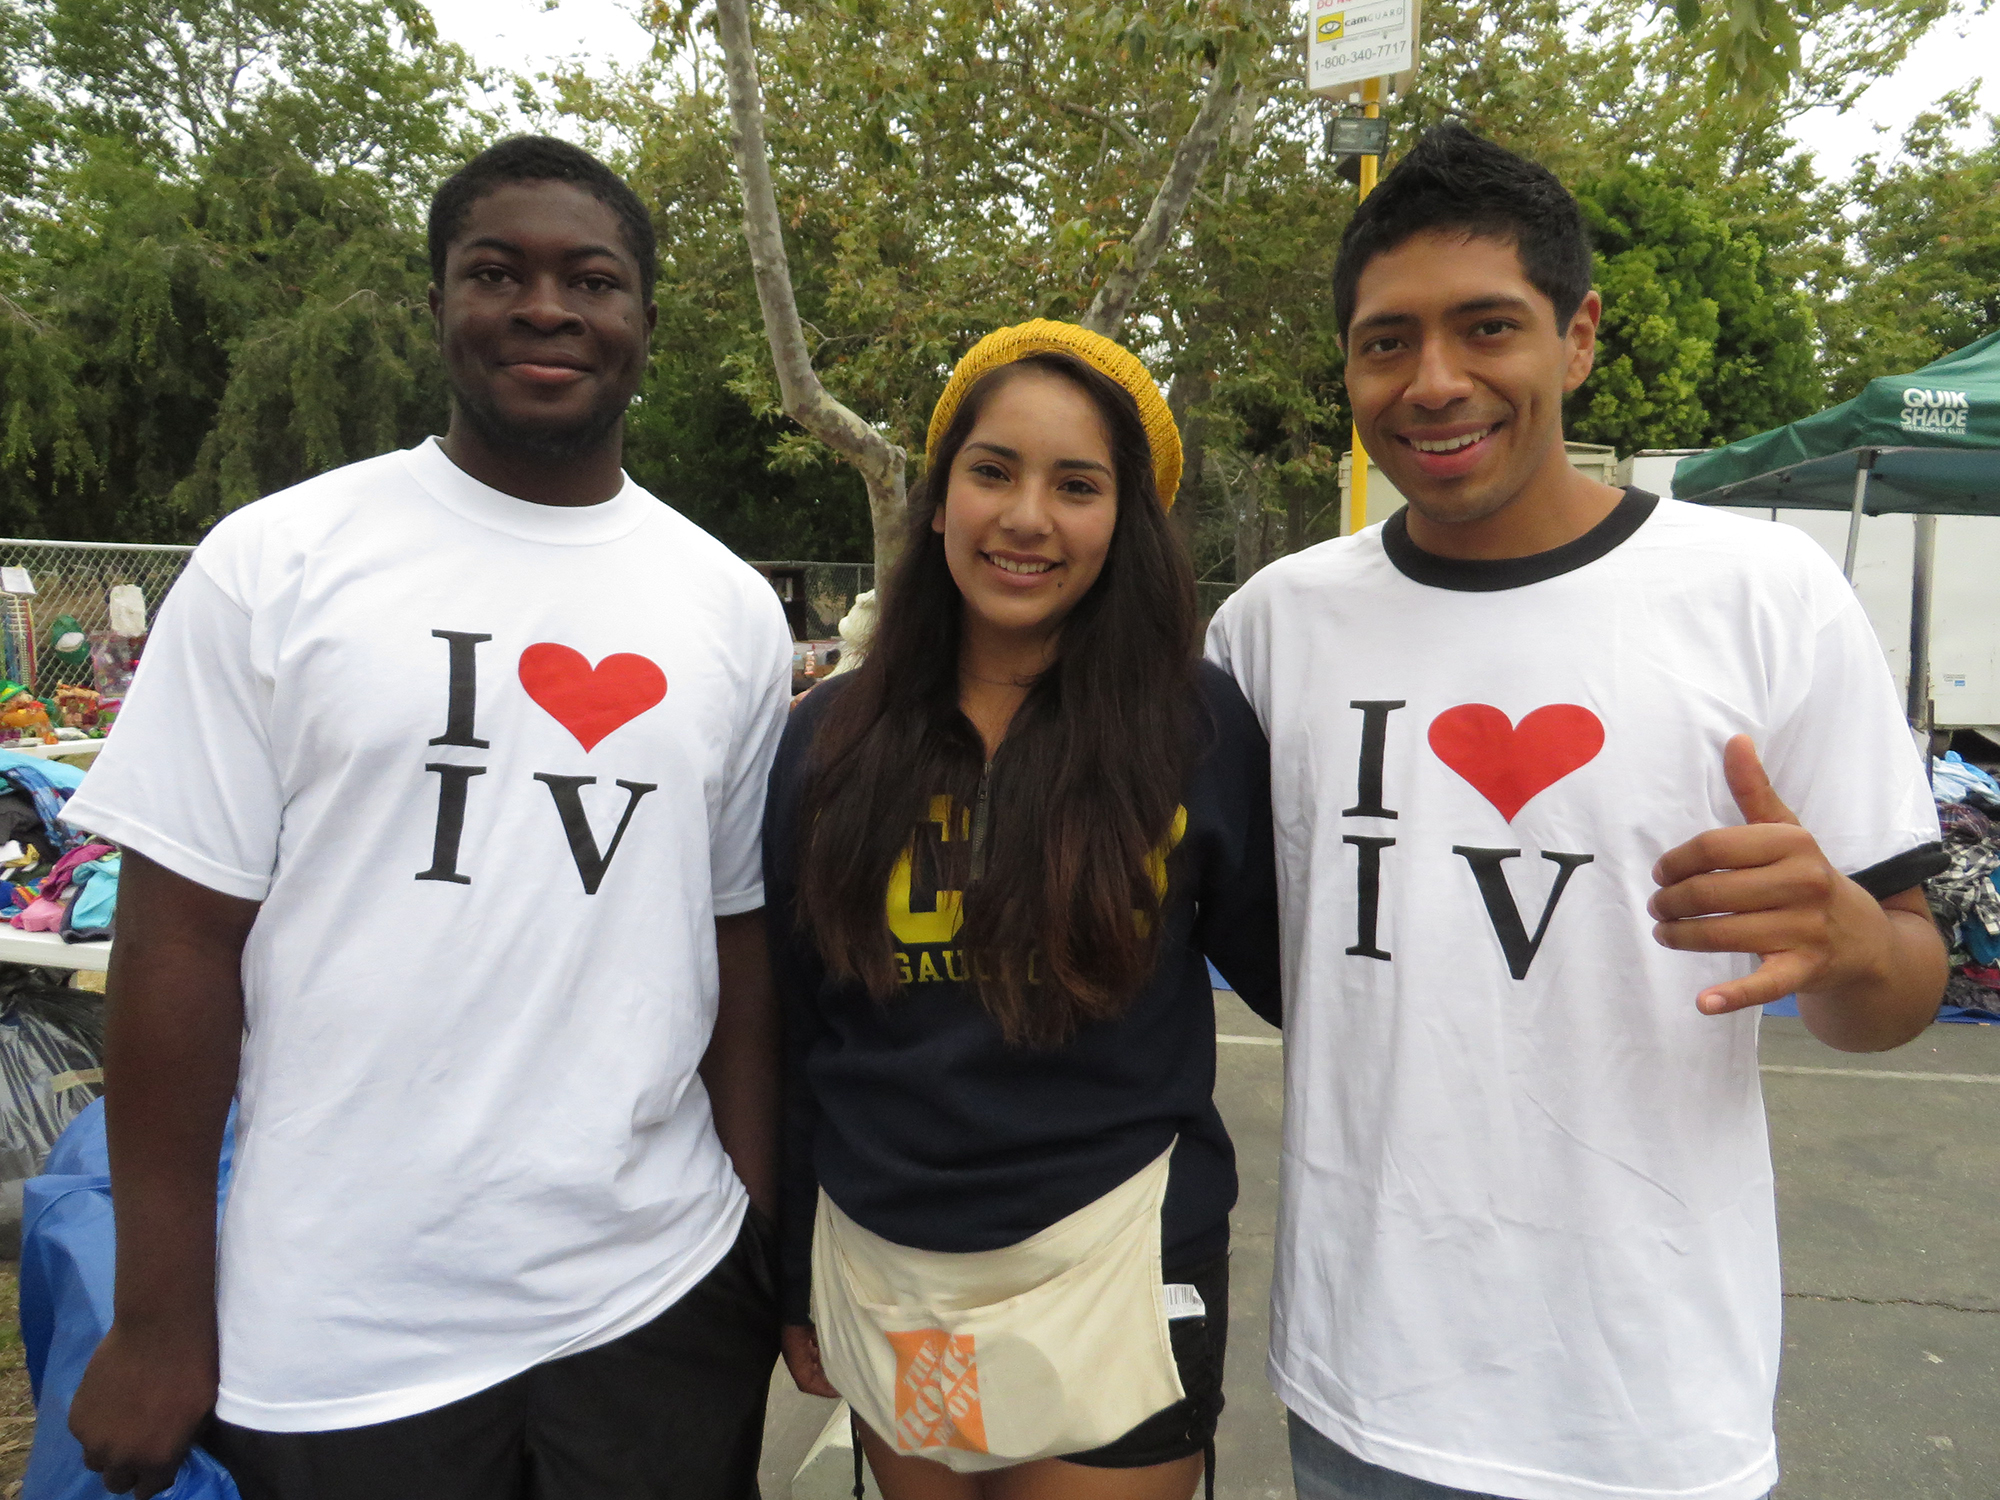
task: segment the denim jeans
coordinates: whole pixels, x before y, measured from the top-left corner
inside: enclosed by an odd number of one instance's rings
[[[1288,1413],[1290,1450],[1297,1500],[1498,1500],[1498,1497],[1446,1487],[1369,1463],[1350,1453],[1294,1413]]]
[[[1288,1412],[1290,1449],[1297,1500],[1502,1500],[1484,1492],[1471,1492],[1440,1485],[1366,1462],[1333,1442],[1294,1413]]]

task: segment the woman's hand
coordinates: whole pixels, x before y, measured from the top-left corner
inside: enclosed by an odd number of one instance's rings
[[[823,1369],[816,1332],[811,1324],[793,1324],[784,1326],[781,1333],[781,1351],[788,1370],[798,1388],[804,1393],[837,1400],[841,1394],[828,1382]]]

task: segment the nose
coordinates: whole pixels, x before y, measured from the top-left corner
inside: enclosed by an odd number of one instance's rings
[[[513,319],[544,335],[582,331],[584,319],[563,300],[564,285],[561,277],[555,274],[533,276],[527,281],[513,311]]]
[[[1030,478],[1016,486],[1008,504],[999,516],[1000,527],[1008,534],[1025,538],[1045,537],[1053,530],[1052,515],[1046,485]]]
[[[1416,367],[1410,382],[1403,392],[1403,399],[1413,405],[1428,410],[1442,410],[1458,400],[1469,398],[1474,392],[1473,383],[1456,355],[1455,341],[1449,339],[1425,338],[1420,343]]]

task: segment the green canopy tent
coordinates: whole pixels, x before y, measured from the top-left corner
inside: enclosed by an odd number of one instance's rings
[[[1791,424],[1682,461],[1674,470],[1674,495],[1703,504],[1850,511],[1844,571],[1852,582],[1862,514],[1912,513],[1916,527],[1912,596],[1909,714],[1913,725],[1928,729],[1930,606],[1935,546],[1935,517],[1940,514],[2000,516],[2000,331],[1909,374],[1877,378],[1852,400]]]

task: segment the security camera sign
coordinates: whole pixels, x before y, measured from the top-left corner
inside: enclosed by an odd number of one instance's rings
[[[1366,80],[1409,72],[1416,64],[1416,0],[1314,0],[1308,48],[1309,86],[1315,92],[1335,91]]]

